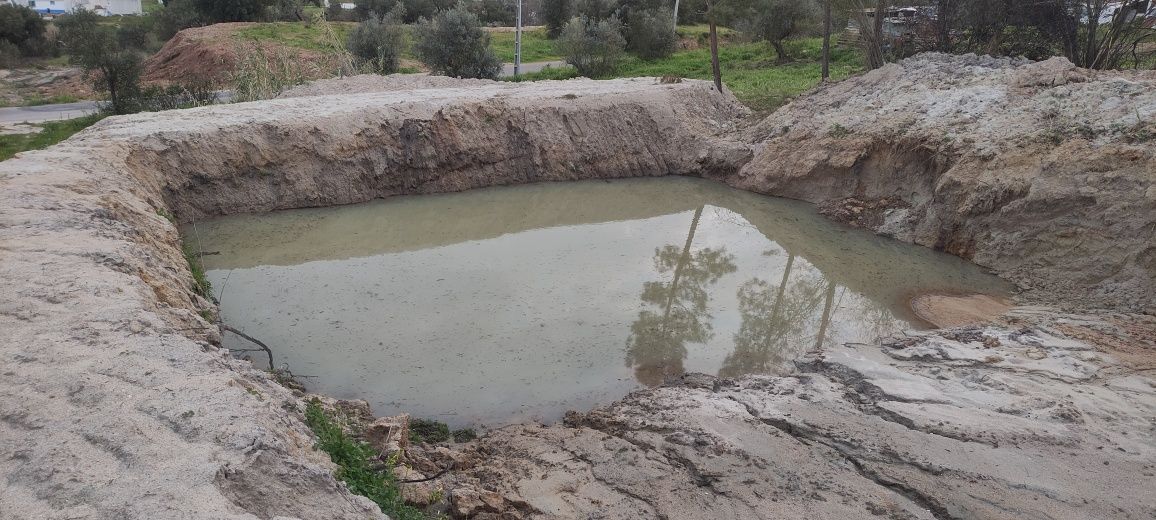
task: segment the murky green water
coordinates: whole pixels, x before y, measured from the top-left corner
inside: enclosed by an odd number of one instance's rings
[[[915,324],[907,303],[911,295],[924,291],[1005,292],[1006,285],[958,258],[883,239],[824,220],[808,205],[741,192],[710,182],[685,177],[528,185],[433,196],[403,197],[357,205],[222,218],[185,227],[185,237],[210,254],[203,259],[226,322],[274,346],[277,364],[287,363],[312,390],[342,398],[365,398],[380,415],[404,411],[457,425],[496,426],[525,419],[556,420],[568,409],[584,410],[690,370],[727,376],[784,372],[801,353],[837,342],[865,342]],[[250,348],[228,334],[227,347]]]

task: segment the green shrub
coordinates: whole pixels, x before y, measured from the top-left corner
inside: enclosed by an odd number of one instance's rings
[[[673,15],[670,9],[662,8],[660,9],[635,11],[631,13],[630,22],[626,28],[625,35],[627,43],[627,50],[644,59],[653,59],[669,57],[677,48],[678,38],[673,26]]]
[[[12,68],[17,67],[20,63],[22,58],[22,54],[18,46],[4,39],[0,39],[0,68]]]
[[[197,11],[207,20],[212,23],[259,21],[264,18],[267,6],[265,0],[192,0]]]
[[[208,23],[204,16],[197,10],[193,0],[169,0],[165,2],[165,6],[154,14],[155,19],[154,26],[155,34],[159,41],[166,41],[173,37],[177,32],[185,28],[201,26]]]
[[[572,16],[572,11],[571,0],[543,0],[540,15],[543,23],[547,28],[547,33],[549,38],[554,39],[560,36],[562,29]]]
[[[502,0],[478,0],[469,4],[471,11],[475,13],[483,24],[504,27],[515,26],[517,16],[516,9],[516,1]],[[528,14],[524,7],[523,14],[523,22],[527,20]]]
[[[100,16],[88,10],[78,10],[71,14],[59,18],[56,23],[60,30],[61,39],[72,63],[82,67],[96,90],[107,93],[109,97],[109,110],[115,114],[125,114],[139,111],[138,102],[141,93],[140,78],[142,71],[142,57],[140,51],[122,46],[115,27],[102,23]]]
[[[347,38],[347,49],[357,61],[358,66],[380,74],[389,74],[397,72],[400,57],[404,50],[405,42],[404,28],[399,24],[400,12],[393,15],[384,17],[372,17],[358,24],[349,34]]]
[[[357,62],[357,66],[378,74],[392,74],[398,71],[398,64],[406,45],[406,34],[400,23],[402,9],[395,9],[391,15],[378,17],[374,16],[358,24],[346,39],[346,47]]]
[[[25,56],[41,56],[48,48],[45,41],[47,25],[40,15],[27,7],[0,3],[0,41],[11,45],[3,45],[6,54],[12,54],[11,47],[18,49],[18,55]]]
[[[419,23],[414,32],[415,44],[414,53],[435,73],[453,77],[494,79],[500,74],[502,65],[490,47],[490,37],[481,27],[478,18],[463,7],[458,7],[439,14],[432,19],[424,19]]]
[[[614,17],[599,22],[584,16],[571,19],[563,29],[559,39],[559,44],[566,62],[574,66],[581,75],[593,78],[605,77],[613,74],[622,56],[626,42],[620,31],[620,23]]]
[[[755,0],[742,22],[738,24],[739,28],[753,38],[767,41],[775,50],[780,62],[792,59],[783,41],[812,29],[816,25],[818,17],[818,5],[812,0]]]

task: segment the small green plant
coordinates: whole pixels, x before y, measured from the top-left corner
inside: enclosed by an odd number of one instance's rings
[[[842,138],[848,136],[853,132],[851,130],[837,123],[830,126],[827,135],[833,138]]]
[[[447,424],[433,420],[416,418],[411,420],[410,425],[410,441],[414,443],[419,443],[423,442],[436,443],[445,442],[451,438],[451,433]]]
[[[515,82],[549,80],[562,80],[576,78],[580,76],[577,70],[572,67],[553,67],[547,66],[539,71],[519,75],[500,78],[501,81]]]
[[[190,245],[185,244],[182,249],[183,253],[188,264],[193,278],[193,282],[192,287],[193,291],[207,299],[211,298],[211,284],[207,278],[201,261],[197,252]]]
[[[353,493],[366,497],[378,505],[385,514],[396,520],[424,520],[429,518],[425,513],[404,503],[397,481],[389,466],[383,469],[372,468],[370,462],[377,454],[368,444],[353,439],[330,417],[325,413],[318,399],[314,398],[306,405],[305,418],[306,423],[318,438],[316,447],[329,455],[331,460],[338,466],[336,477],[344,482]]]
[[[453,431],[452,436],[455,442],[463,443],[468,442],[477,438],[477,435],[475,430],[471,428],[465,428]]]

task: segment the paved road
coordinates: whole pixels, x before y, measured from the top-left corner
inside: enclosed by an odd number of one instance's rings
[[[97,103],[93,101],[82,101],[73,103],[33,106],[0,108],[0,126],[7,126],[18,123],[40,123],[48,121],[61,120],[80,117],[96,111]],[[557,68],[570,66],[562,61],[542,61],[522,63],[522,73],[538,72],[547,67]],[[512,63],[505,63],[503,67],[502,76],[506,77],[514,75]],[[222,91],[217,94],[220,101],[227,102],[231,97],[231,92]]]
[[[548,66],[553,68],[568,67],[569,65],[562,61],[543,61],[539,62],[534,62],[522,63],[522,74],[540,71]],[[514,65],[511,63],[505,63],[503,66],[502,77],[514,76]]]
[[[93,112],[98,108],[95,101],[82,101],[73,103],[20,107],[0,108],[0,124],[25,122],[30,123],[37,123],[49,121],[76,118]]]
[[[7,126],[17,123],[39,123],[50,121],[77,118],[95,112],[97,108],[97,101],[82,101],[73,103],[33,106],[0,108],[0,126]],[[233,94],[229,91],[218,91],[217,96],[219,102],[228,102]]]

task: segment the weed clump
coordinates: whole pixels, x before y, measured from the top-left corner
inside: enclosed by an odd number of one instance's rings
[[[343,431],[341,427],[328,416],[322,408],[319,400],[315,398],[306,405],[305,421],[318,438],[317,448],[329,455],[331,460],[338,466],[336,477],[345,482],[351,492],[365,497],[377,504],[386,515],[395,520],[424,520],[430,517],[420,510],[405,504],[396,478],[388,466],[382,470],[371,467],[370,462],[376,455],[373,449],[366,443],[354,440]]]
[[[193,278],[192,290],[206,299],[211,299],[212,294],[211,289],[211,284],[206,275],[198,254],[191,245],[185,244],[182,248],[183,253]]]
[[[433,420],[416,418],[411,420],[409,434],[411,443],[419,443],[423,442],[434,443],[438,443],[448,441],[451,437],[451,432],[448,426],[444,423]]]
[[[477,434],[475,430],[471,428],[465,428],[456,430],[451,434],[455,442],[463,443],[468,442],[477,438]]]

